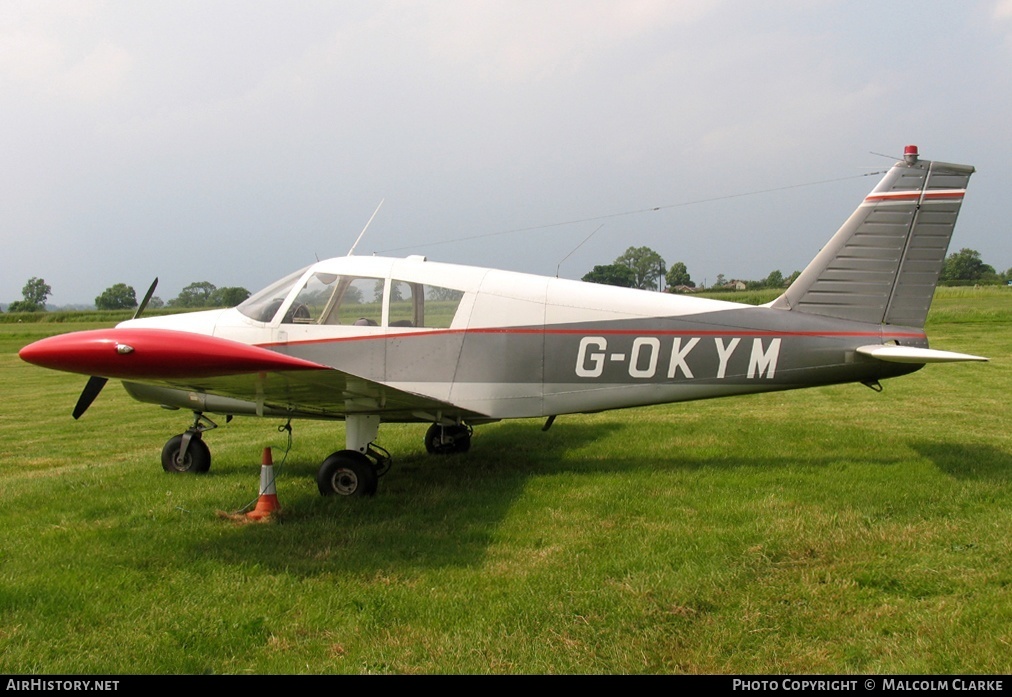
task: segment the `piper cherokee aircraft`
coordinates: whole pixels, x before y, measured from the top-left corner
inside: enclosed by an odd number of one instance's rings
[[[202,434],[216,426],[205,414],[344,420],[346,446],[323,460],[316,479],[322,495],[371,495],[392,461],[389,453],[374,443],[382,422],[426,422],[425,448],[432,454],[467,452],[474,426],[509,418],[543,417],[546,430],[558,415],[842,383],[862,383],[880,392],[879,380],[911,373],[929,363],[988,359],[930,348],[923,327],[973,166],[919,160],[917,147],[907,146],[903,159],[895,164],[791,286],[771,304],[756,306],[428,261],[424,257],[390,258],[349,256],[321,261],[276,281],[235,308],[129,320],[112,328],[59,335],[36,342],[20,351],[21,359],[42,366],[91,376],[72,415],[80,418],[109,378],[120,379],[129,394],[139,401],[193,411],[193,425],[164,445],[161,465],[172,472],[207,472],[212,460]]]

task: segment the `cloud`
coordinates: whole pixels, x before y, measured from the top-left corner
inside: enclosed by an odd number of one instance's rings
[[[96,103],[110,98],[121,89],[132,64],[129,52],[123,47],[99,38],[92,38],[90,43],[82,44],[81,38],[68,32],[66,23],[54,21],[52,26],[39,26],[40,22],[30,14],[26,17],[4,17],[0,24],[0,84],[7,84],[8,89],[19,90],[31,95],[60,100],[66,98],[77,102]]]
[[[67,95],[85,102],[97,103],[110,98],[119,92],[130,71],[132,61],[129,53],[123,48],[109,44],[101,44],[75,64],[68,66],[56,79],[57,89]]]

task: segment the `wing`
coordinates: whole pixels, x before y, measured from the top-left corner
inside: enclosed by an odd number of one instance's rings
[[[437,421],[446,416],[481,418],[485,416],[421,394],[405,391],[334,368],[259,347],[211,336],[171,330],[115,328],[58,335],[37,342],[22,350],[21,358],[36,365],[93,376],[122,379],[129,392],[138,399],[170,406],[229,413],[283,414],[324,418],[340,418],[349,414],[379,414],[389,421]]]
[[[194,378],[124,380],[124,385],[130,394],[139,400],[201,411],[236,414],[281,415],[328,419],[339,419],[352,414],[378,414],[386,421],[411,421],[434,422],[449,417],[487,420],[487,416],[423,395],[402,390],[331,368],[322,367],[312,372],[301,370],[267,370],[248,373]]]

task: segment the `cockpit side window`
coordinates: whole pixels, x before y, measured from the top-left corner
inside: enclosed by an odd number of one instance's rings
[[[368,277],[354,277],[318,272],[309,277],[282,319],[283,324],[313,324],[336,325],[378,326],[382,318],[382,304],[385,279]]]
[[[389,305],[389,327],[408,327],[423,326],[418,324],[418,313],[416,292],[420,285],[396,280],[391,282]]]
[[[282,323],[289,324],[313,324],[318,323],[335,293],[339,281],[341,277],[335,274],[316,272],[310,276],[285,314]]]
[[[382,320],[382,309],[384,285],[384,279],[364,277],[343,277],[336,291],[331,305],[321,319],[321,323],[361,326],[379,326]]]

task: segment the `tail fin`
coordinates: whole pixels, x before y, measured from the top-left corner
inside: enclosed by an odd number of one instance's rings
[[[897,162],[822,250],[788,289],[770,305],[775,308],[867,322],[923,327],[953,231],[969,178],[975,169],[971,166],[919,160],[916,146],[907,146],[903,161]]]

